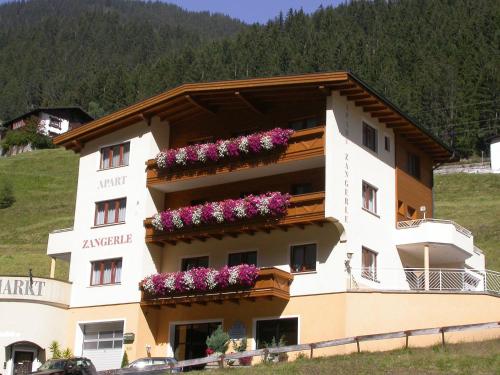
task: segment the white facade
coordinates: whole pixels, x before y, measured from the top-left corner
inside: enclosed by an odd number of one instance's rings
[[[497,138],[492,139],[490,146],[490,150],[491,168],[493,173],[500,173],[500,137],[495,137]]]

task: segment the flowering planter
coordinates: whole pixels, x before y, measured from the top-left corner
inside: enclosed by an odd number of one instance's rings
[[[291,195],[278,192],[270,192],[260,195],[249,195],[241,199],[229,199],[217,202],[211,202],[200,205],[183,207],[173,210],[166,210],[153,216],[152,225],[156,231],[175,232],[206,225],[239,222],[251,219],[260,218],[279,218],[285,215],[290,204]]]
[[[269,152],[275,150],[284,149],[288,144],[289,139],[294,131],[290,129],[276,128],[271,130],[234,138],[214,142],[195,145],[161,151],[155,158],[156,164],[159,169],[171,170],[182,169],[189,167],[201,166],[220,161],[233,159],[241,157]]]

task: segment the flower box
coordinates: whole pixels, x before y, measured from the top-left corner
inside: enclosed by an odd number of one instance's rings
[[[194,167],[242,157],[264,153],[285,148],[288,144],[289,139],[294,131],[290,129],[276,128],[271,130],[255,133],[249,135],[213,142],[188,146],[179,148],[165,150],[158,153],[155,159],[158,168],[169,170],[183,169],[187,167]]]

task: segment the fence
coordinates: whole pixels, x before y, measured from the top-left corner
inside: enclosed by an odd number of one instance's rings
[[[453,221],[449,220],[436,219],[430,218],[421,219],[405,221],[401,221],[397,222],[397,229],[401,229],[414,228],[420,226],[421,224],[428,223],[450,224],[455,227],[456,231],[468,237],[472,237],[472,232]]]
[[[277,355],[282,353],[299,352],[305,351],[309,352],[309,357],[313,358],[315,349],[327,348],[351,344],[356,344],[358,353],[361,351],[360,343],[365,342],[390,339],[402,338],[406,338],[406,349],[409,345],[409,338],[416,336],[431,335],[440,334],[442,345],[445,346],[445,333],[469,331],[470,330],[476,330],[500,328],[500,321],[494,322],[450,326],[435,328],[430,328],[409,330],[386,333],[365,335],[351,337],[313,343],[277,347],[261,349],[216,356],[212,356],[181,361],[175,364],[148,366],[142,369],[130,368],[114,370],[110,370],[103,372],[107,375],[120,375],[141,373],[141,375],[152,374],[157,374],[175,369],[212,363],[218,363],[222,368],[225,360],[234,360],[247,357]]]
[[[485,292],[500,295],[500,272],[488,270],[440,268],[429,268],[428,270],[421,268],[385,269],[376,268],[351,268],[350,290],[363,289],[392,290],[425,291],[462,292]]]

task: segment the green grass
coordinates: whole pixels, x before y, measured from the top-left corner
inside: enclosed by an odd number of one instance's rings
[[[73,225],[78,167],[78,155],[63,149],[41,150],[6,158],[0,158],[0,181],[8,180],[12,183],[16,201],[10,208],[0,209],[0,274],[4,275],[13,274],[28,274],[29,267],[33,269],[33,274],[39,276],[48,276],[50,269],[50,259],[46,254],[47,241],[49,232],[55,229],[69,227]],[[56,269],[56,278],[67,278],[68,266],[63,262],[58,262]]]
[[[500,271],[500,174],[454,174],[452,175],[439,175],[435,177],[435,217],[453,220],[472,231],[476,245],[485,252],[486,260],[486,267],[493,270]]]
[[[302,374],[327,374],[344,375],[411,374],[500,374],[500,339],[482,342],[447,345],[444,349],[440,346],[425,348],[379,352],[356,353],[349,355],[342,355],[309,359],[300,359],[295,362],[260,365],[249,368],[229,368],[222,370],[211,371],[210,375],[250,375],[281,374],[285,375]]]
[[[0,274],[26,274],[31,267],[35,275],[48,276],[50,268],[50,259],[45,255],[48,233],[53,230],[72,226],[73,222],[78,168],[78,155],[62,149],[36,151],[7,158],[0,158],[0,181],[9,180],[13,185],[16,201],[12,207],[0,210]],[[456,174],[435,177],[435,203],[436,217],[454,220],[474,232],[476,245],[485,251],[488,268],[500,271],[500,175],[484,175]],[[56,277],[67,278],[67,265],[60,261],[56,269]]]

